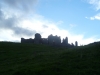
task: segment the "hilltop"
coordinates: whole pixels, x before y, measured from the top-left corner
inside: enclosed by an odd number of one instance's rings
[[[39,44],[23,43],[4,42],[3,42],[0,42],[0,75],[100,75],[100,42],[96,42],[85,46],[81,46],[72,48],[59,48],[46,45]]]

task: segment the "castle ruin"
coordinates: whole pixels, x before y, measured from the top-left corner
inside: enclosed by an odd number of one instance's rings
[[[58,35],[54,36],[52,34],[47,37],[49,38],[42,38],[40,34],[38,32],[37,34],[36,32],[35,37],[34,39],[31,38],[27,39],[21,38],[21,43],[30,43],[39,44],[43,44],[55,46],[58,46],[63,47],[61,46],[66,47],[73,47],[78,46],[78,42],[76,40],[75,42],[75,46],[73,43],[71,44],[68,43],[68,37],[66,37],[66,38],[62,40],[62,43],[61,40],[60,36],[56,36]]]

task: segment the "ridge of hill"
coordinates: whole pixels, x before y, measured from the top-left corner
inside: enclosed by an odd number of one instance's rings
[[[0,42],[0,75],[100,75],[100,42],[91,43],[91,44],[85,46],[81,46],[73,48],[62,48],[52,47],[47,45],[35,44],[25,44],[9,42]]]

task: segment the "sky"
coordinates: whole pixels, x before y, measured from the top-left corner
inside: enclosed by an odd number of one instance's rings
[[[100,26],[100,0],[0,0],[0,41],[5,41],[20,42],[21,38],[22,37],[27,39],[28,38],[34,38],[35,33],[40,33],[42,37],[42,38],[46,38],[51,34],[60,36],[61,38],[62,39],[66,37],[68,37],[68,42],[71,43],[75,43],[75,41],[78,41],[78,45],[85,45],[93,42],[100,41],[100,36],[99,32]]]

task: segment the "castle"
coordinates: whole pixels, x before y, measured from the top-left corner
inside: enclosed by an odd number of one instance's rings
[[[28,43],[41,44],[45,44],[54,46],[58,46],[61,47],[59,46],[63,47],[61,46],[68,47],[73,47],[78,46],[78,42],[76,40],[75,42],[75,46],[73,43],[71,44],[68,43],[68,37],[66,37],[66,38],[62,40],[62,43],[61,40],[60,36],[56,36],[58,35],[54,36],[52,34],[47,37],[49,38],[41,38],[41,36],[38,32],[37,34],[36,32],[35,37],[33,40],[32,38],[28,39],[21,38],[21,43]]]

